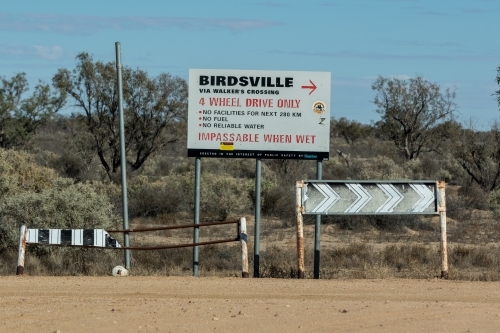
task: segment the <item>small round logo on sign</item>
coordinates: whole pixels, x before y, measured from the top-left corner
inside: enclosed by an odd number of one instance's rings
[[[322,101],[318,101],[313,104],[313,111],[318,114],[321,114],[325,112],[326,110],[326,108],[325,103],[321,102]]]

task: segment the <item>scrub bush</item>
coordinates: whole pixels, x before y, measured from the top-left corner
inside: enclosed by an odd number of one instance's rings
[[[74,184],[72,179],[57,177],[53,170],[38,166],[33,162],[33,158],[26,153],[22,152],[0,150],[0,221],[0,251],[16,248],[18,239],[20,225],[24,224],[29,228],[110,228],[116,225],[117,219],[112,210],[113,208],[107,196],[97,193],[91,184]]]

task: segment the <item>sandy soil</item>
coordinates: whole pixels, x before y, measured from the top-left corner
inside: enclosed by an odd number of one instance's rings
[[[500,283],[464,282],[433,280],[297,280],[177,277],[24,277],[9,276],[0,278],[0,332],[249,332],[498,332],[500,325]]]

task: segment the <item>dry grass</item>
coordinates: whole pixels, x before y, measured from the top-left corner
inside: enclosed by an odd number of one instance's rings
[[[321,231],[320,277],[326,279],[365,278],[375,279],[386,278],[433,278],[439,276],[441,260],[439,249],[440,234],[436,218],[431,218],[421,223],[411,223],[417,230],[406,227],[384,230],[368,224],[354,230],[343,229],[343,224],[323,222]],[[469,221],[461,222],[450,219],[448,227],[449,231],[448,258],[450,279],[463,280],[500,281],[500,223],[477,210]],[[32,275],[109,275],[113,266],[123,263],[123,251],[66,248],[40,252],[36,246],[28,246],[25,273]],[[292,223],[275,218],[261,218],[260,276],[264,278],[295,278],[297,274],[296,231]],[[132,275],[192,276],[193,248],[178,248],[165,250],[143,251],[132,251]],[[199,276],[241,276],[241,260],[239,243],[199,246]],[[132,234],[131,244],[146,246],[189,243],[193,242],[193,228]],[[306,262],[306,278],[312,278],[314,250],[314,222],[311,218],[305,222]],[[230,238],[236,235],[234,224],[221,226],[200,228],[200,241]],[[163,216],[163,220],[145,218],[132,220],[132,227],[191,224],[191,220],[184,218],[175,219]],[[14,274],[17,253],[6,252],[0,258],[0,275]],[[254,223],[252,217],[247,217],[249,241],[250,276],[253,276],[253,249]]]

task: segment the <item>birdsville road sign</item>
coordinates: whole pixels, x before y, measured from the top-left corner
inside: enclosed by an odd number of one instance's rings
[[[403,214],[438,214],[437,205],[436,185],[435,181],[330,181],[311,180],[304,182],[302,197],[303,214],[318,215],[322,214],[331,215],[348,215]]]
[[[330,122],[330,94],[331,74],[326,72],[270,71],[203,69],[190,69],[189,75],[188,138],[188,156],[193,157],[284,159],[328,160],[329,156]]]

